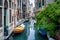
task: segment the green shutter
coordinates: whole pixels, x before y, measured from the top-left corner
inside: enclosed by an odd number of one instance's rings
[[[42,5],[44,5],[44,0],[42,0]]]
[[[6,16],[6,9],[4,9],[4,16]]]
[[[6,9],[4,9],[4,28],[6,25]]]
[[[6,26],[6,9],[4,9],[4,28],[8,28],[8,26]]]

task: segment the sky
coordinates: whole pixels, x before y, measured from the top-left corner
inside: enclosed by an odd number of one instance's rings
[[[34,1],[36,0],[30,0],[30,3],[33,3],[33,8],[35,6]]]

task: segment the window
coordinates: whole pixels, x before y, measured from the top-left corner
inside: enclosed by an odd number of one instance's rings
[[[14,4],[14,9],[16,9],[16,4]]]
[[[2,8],[0,8],[0,28],[2,25]]]
[[[12,1],[12,9],[14,9],[14,3]]]
[[[44,0],[42,0],[42,5],[44,5]]]
[[[38,8],[42,7],[41,6],[41,1],[38,1],[37,4]]]
[[[39,3],[38,6],[41,7],[41,3]]]
[[[41,6],[41,2],[42,4],[41,0],[38,0],[37,3],[37,7],[40,8]]]
[[[0,0],[0,6],[2,6],[3,2],[2,1],[4,0]]]
[[[10,14],[10,24],[11,22],[11,10],[9,10]]]
[[[13,15],[12,17],[12,22],[13,20]]]
[[[20,8],[21,6],[21,0],[20,1]]]
[[[7,0],[5,0],[4,3],[4,8],[7,9],[8,8],[8,4]]]
[[[9,0],[9,8],[11,8],[11,0]]]
[[[19,0],[17,0],[18,4],[19,6]]]
[[[20,15],[18,10],[17,18],[17,22],[19,19],[19,15]]]

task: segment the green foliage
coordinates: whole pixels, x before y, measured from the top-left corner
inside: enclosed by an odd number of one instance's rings
[[[52,37],[54,35],[54,31],[57,24],[60,24],[60,4],[59,4],[56,2],[55,2],[51,4],[47,4],[49,5],[44,9],[36,14],[36,19],[37,23],[34,25],[40,28],[41,30],[41,28],[45,28],[47,32],[49,32]]]
[[[60,0],[56,0],[54,1],[58,4],[60,4]]]

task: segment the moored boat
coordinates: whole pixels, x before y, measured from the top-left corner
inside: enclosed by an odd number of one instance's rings
[[[39,33],[43,36],[47,36],[46,30],[45,29],[41,29],[40,31],[39,29]]]
[[[20,33],[25,29],[25,25],[23,24],[21,24],[21,25],[15,28],[14,28],[13,32],[16,33]]]

